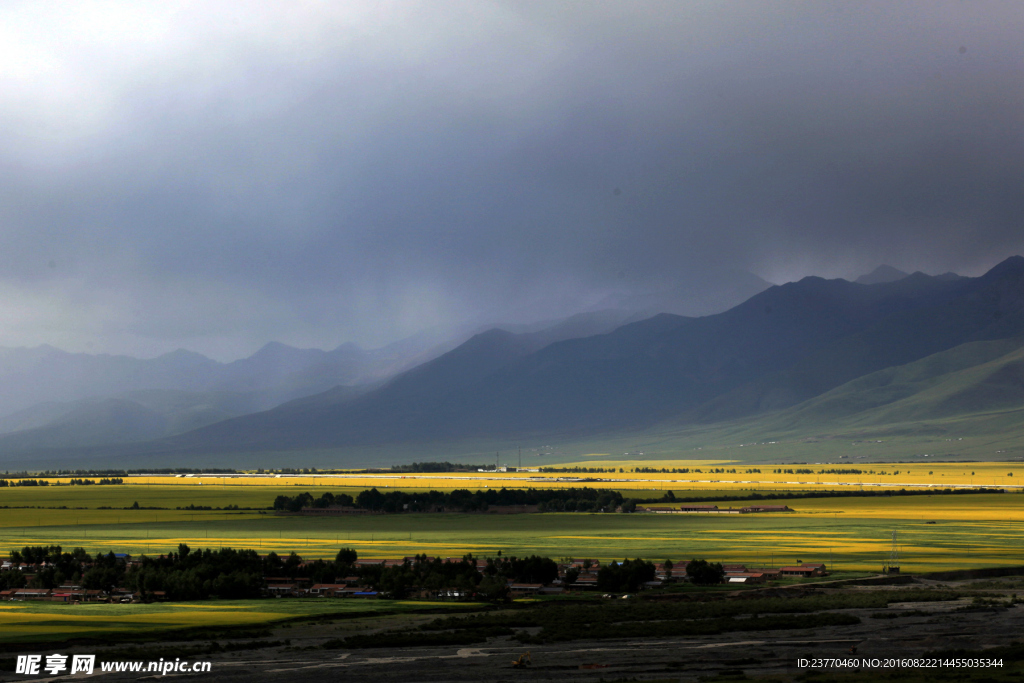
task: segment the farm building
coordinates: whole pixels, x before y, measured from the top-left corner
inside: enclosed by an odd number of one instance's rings
[[[825,569],[825,565],[820,563],[811,563],[809,564],[803,564],[796,566],[783,567],[779,570],[782,576],[794,576],[803,577],[822,576],[826,574]]]
[[[756,505],[739,508],[720,508],[714,505],[683,504],[678,507],[654,506],[642,507],[638,506],[635,511],[665,514],[744,514],[775,512],[794,511],[787,506]]]
[[[759,573],[763,575],[766,580],[772,580],[777,579],[781,577],[781,572],[779,569],[769,568],[753,568],[748,571],[755,573]]]
[[[679,507],[652,506],[644,507],[638,507],[636,511],[664,514],[704,513],[714,513],[720,511],[717,505],[692,505],[686,504]]]
[[[731,584],[741,584],[762,583],[766,581],[766,576],[760,572],[739,572],[735,573],[727,573],[724,579],[725,582]]]

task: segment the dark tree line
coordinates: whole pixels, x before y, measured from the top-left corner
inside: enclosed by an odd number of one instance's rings
[[[266,559],[261,559],[255,550],[238,550],[227,548],[215,550],[210,549],[193,551],[185,544],[180,544],[177,551],[158,557],[143,557],[139,566],[133,567],[126,572],[124,579],[125,586],[145,596],[161,590],[169,599],[182,600],[215,597],[228,599],[237,598],[256,598],[262,595],[265,584],[263,579]]]
[[[346,494],[325,493],[317,499],[307,492],[294,497],[281,495],[275,499],[273,509],[281,511],[298,512],[305,508],[325,508],[335,506],[351,507],[376,512],[396,513],[401,512],[436,512],[440,511],[481,512],[492,506],[539,505],[539,511],[582,511],[611,512],[621,506],[624,497],[616,491],[583,487],[562,489],[489,489],[472,492],[465,489],[443,492],[436,491],[422,492],[391,491],[383,493],[375,488],[362,491],[354,498]]]
[[[474,471],[480,469],[485,469],[484,465],[455,464],[445,461],[441,462],[424,462],[420,463],[416,462],[404,465],[391,465],[390,472],[409,473],[442,473],[464,471]]]

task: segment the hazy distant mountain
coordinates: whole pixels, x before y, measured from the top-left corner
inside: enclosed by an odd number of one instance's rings
[[[150,359],[69,353],[50,347],[0,349],[0,436],[0,453],[44,448],[73,447],[147,440],[181,433],[237,416],[268,409],[294,399],[339,387],[335,393],[339,399],[352,397],[407,367],[425,345],[399,345],[368,351],[346,344],[332,351],[298,349],[272,342],[250,357],[230,363],[219,363],[199,354],[181,350]]]
[[[685,286],[681,284],[652,291],[628,291],[607,296],[598,306],[604,307],[643,313],[648,317],[661,313],[669,313],[691,317],[717,314],[733,308],[773,285],[750,272],[736,270],[708,272],[699,277],[699,285]]]
[[[0,396],[10,401],[47,394],[63,397],[88,396],[71,400],[45,400],[0,418],[0,453],[48,448],[64,448],[141,441],[175,435],[238,416],[261,411],[289,402],[304,406],[303,397],[317,394],[320,405],[335,407],[372,388],[370,382],[383,380],[412,365],[424,365],[416,360],[444,353],[426,335],[369,352],[349,343],[331,351],[293,348],[279,343],[267,344],[251,357],[223,365],[197,354],[178,352],[147,361],[123,357],[70,354],[48,347],[2,350],[8,379],[18,377],[22,385],[13,382],[0,388]],[[580,314],[561,320],[508,327],[530,331],[521,338],[525,353],[563,339],[606,332],[636,317],[631,311],[609,310]],[[448,383],[461,370],[472,372],[472,363],[461,369],[457,363],[445,365]],[[454,359],[465,358],[465,351],[454,354]],[[88,430],[75,427],[88,422]],[[125,426],[136,419],[135,429]]]
[[[893,282],[909,276],[909,274],[905,272],[888,265],[883,264],[871,272],[858,277],[855,281],[856,283],[869,285]],[[947,272],[939,275],[931,276],[939,280],[947,280],[951,281],[965,279],[964,276],[951,272]]]
[[[152,438],[185,432],[229,418],[266,409],[263,404],[264,396],[258,393],[224,392],[191,392],[179,390],[153,389],[130,392],[106,398],[90,398],[67,402],[43,402],[0,419],[0,435],[58,425],[62,423],[67,416],[106,402],[109,406],[135,407],[160,416],[162,426]]]
[[[189,392],[177,390],[144,390],[110,398],[92,398],[66,403],[47,402],[19,412],[0,420],[0,453],[7,453],[58,448],[74,448],[145,441],[180,434],[235,417],[263,410],[265,395],[257,392]],[[368,388],[340,386],[332,390],[336,405],[357,396]]]
[[[343,445],[540,434],[581,435],[641,427],[670,419],[685,423],[733,419],[791,407],[870,373],[909,363],[972,341],[1010,338],[1024,333],[1024,259],[1015,256],[978,278],[944,279],[917,273],[897,281],[866,287],[851,282],[810,277],[765,291],[725,313],[696,319],[664,314],[623,326],[610,333],[545,344],[537,337],[494,331],[478,335],[450,353],[393,379],[384,386],[347,403],[327,405],[316,396],[266,412],[225,421],[160,443],[168,452],[319,448]]]
[[[136,403],[117,399],[101,399],[93,401],[83,401],[70,411],[44,426],[38,427],[0,436],[0,451],[7,452],[100,445],[110,443],[129,442],[157,438],[166,434],[164,417]]]
[[[855,280],[855,283],[869,285],[893,282],[907,277],[909,274],[905,272],[888,265],[882,264],[869,273],[862,275]]]
[[[174,391],[198,394],[221,391],[245,395],[253,410],[264,410],[294,398],[321,392],[338,385],[373,384],[416,364],[417,356],[425,351],[430,342],[426,341],[418,345],[401,343],[375,350],[364,350],[352,344],[345,344],[331,351],[295,348],[275,342],[266,345],[250,357],[229,363],[220,363],[193,352],[179,350],[151,359],[99,354],[69,353],[46,345],[34,348],[0,348],[0,416],[0,431],[8,431],[24,420],[23,428],[35,426],[49,403],[71,403],[85,399],[123,397],[132,391]],[[64,409],[51,405],[55,416]],[[31,415],[13,416],[30,408]]]

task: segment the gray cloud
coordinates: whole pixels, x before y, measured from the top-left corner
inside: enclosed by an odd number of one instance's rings
[[[469,3],[247,4],[5,4],[0,14],[0,311],[8,322],[0,345],[49,343],[70,348],[155,354],[181,345],[225,358],[244,355],[268,340],[329,347],[347,340],[376,345],[426,327],[474,319],[555,315],[597,301],[612,288],[699,287],[709,271],[744,268],[776,282],[811,274],[852,277],[884,261],[906,270],[977,272],[1024,248],[1021,53],[1022,16],[1011,3]]]

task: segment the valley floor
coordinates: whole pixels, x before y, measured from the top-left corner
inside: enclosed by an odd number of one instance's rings
[[[306,558],[333,558],[340,547],[352,547],[364,558],[398,558],[422,553],[443,557],[508,555],[616,559],[639,557],[655,561],[700,558],[765,567],[800,561],[828,563],[831,569],[877,572],[890,557],[892,532],[897,531],[902,563],[906,571],[923,572],[976,567],[1018,565],[1024,557],[1024,495],[1017,493],[785,499],[794,512],[735,515],[620,513],[558,513],[503,515],[442,513],[319,517],[279,516],[267,511],[100,509],[61,508],[77,490],[102,487],[42,487],[33,492],[36,507],[0,508],[0,547],[5,553],[26,546],[59,544],[67,549],[83,547],[90,553],[113,551],[149,555],[170,552],[183,542],[192,547],[252,548],[263,554],[296,552]],[[189,494],[180,487],[126,486],[107,494],[141,506],[187,504]],[[250,487],[229,487],[216,493],[222,505],[236,499],[272,501],[273,492]],[[11,501],[1,489],[0,500]]]

